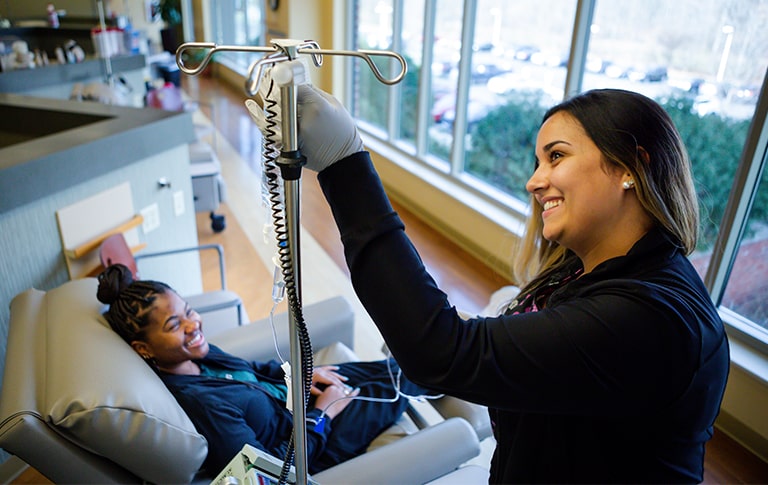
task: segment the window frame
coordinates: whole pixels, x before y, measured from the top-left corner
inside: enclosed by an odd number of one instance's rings
[[[768,69],[765,75],[756,107],[736,170],[734,180],[704,281],[711,295],[732,335],[743,341],[762,353],[768,354],[768,338],[762,337],[760,333],[748,319],[734,317],[735,312],[720,308],[744,234],[763,171],[768,163],[768,124],[766,119],[768,115]]]

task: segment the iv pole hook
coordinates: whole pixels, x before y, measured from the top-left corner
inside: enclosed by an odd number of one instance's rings
[[[299,47],[294,51],[298,54],[306,54],[312,56],[314,64],[319,67],[322,63],[322,55],[357,57],[363,59],[368,65],[375,77],[384,84],[391,85],[399,83],[404,77],[407,71],[407,63],[401,55],[393,51],[365,50],[352,51],[346,50],[322,49],[315,43],[308,41],[305,47]],[[196,75],[200,73],[206,68],[212,57],[217,52],[243,52],[273,54],[284,54],[289,60],[293,57],[277,44],[270,47],[262,46],[242,46],[222,45],[206,42],[189,42],[181,45],[176,52],[176,62],[182,72],[188,75]],[[375,56],[388,57],[397,60],[400,65],[400,71],[393,78],[385,78],[372,59]],[[191,54],[196,51],[202,51],[206,54],[197,65],[191,66],[185,65],[184,54]],[[258,85],[258,81],[253,79],[255,65],[269,58],[268,56],[250,67],[248,84],[250,90],[252,86]],[[274,58],[271,62],[286,60],[279,55],[280,59]],[[248,92],[252,96],[255,92]],[[259,68],[256,74],[260,74]]]

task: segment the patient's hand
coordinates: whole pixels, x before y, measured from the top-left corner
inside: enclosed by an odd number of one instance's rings
[[[324,411],[328,418],[332,419],[340,413],[352,402],[352,398],[358,395],[360,391],[359,388],[353,389],[342,383],[341,385],[332,385],[328,386],[320,393],[315,402],[315,407]]]
[[[311,390],[311,395],[320,395],[322,392],[322,388],[335,385],[343,387],[348,378],[336,372],[340,368],[337,366],[329,365],[327,366],[320,366],[313,369],[312,385]]]

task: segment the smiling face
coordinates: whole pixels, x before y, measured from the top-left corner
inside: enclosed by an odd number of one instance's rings
[[[196,311],[192,310],[186,302],[173,291],[168,291],[157,295],[149,311],[149,325],[144,328],[144,340],[135,340],[130,344],[142,357],[154,359],[156,366],[161,370],[169,373],[180,374],[196,373],[200,371],[191,360],[203,358],[209,352],[209,345],[203,334],[201,317]]]
[[[577,120],[563,110],[554,114],[543,123],[539,131],[536,144],[537,168],[525,187],[533,195],[542,208],[543,237],[573,251],[581,258],[587,272],[604,260],[626,253],[629,249],[648,229],[647,217],[643,215],[633,191],[624,188],[623,183],[631,178],[630,174],[605,162],[604,156]]]

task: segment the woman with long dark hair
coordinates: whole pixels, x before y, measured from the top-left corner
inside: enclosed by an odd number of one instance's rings
[[[668,114],[653,100],[633,92],[612,89],[589,91],[565,101],[546,112],[537,136],[533,174],[525,187],[531,195],[531,218],[514,264],[520,292],[501,314],[464,320],[428,273],[389,202],[351,117],[335,98],[310,86],[298,87],[299,145],[309,168],[319,172],[318,179],[338,225],[355,290],[406,375],[414,382],[488,407],[497,444],[491,463],[491,483],[544,482],[702,482],[703,456],[723,396],[729,365],[728,345],[723,326],[706,288],[687,258],[697,243],[698,209],[687,152]],[[254,101],[245,103],[262,130],[265,117]]]

